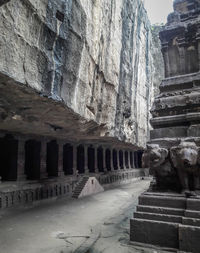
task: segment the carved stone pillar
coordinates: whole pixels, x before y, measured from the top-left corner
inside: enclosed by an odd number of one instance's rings
[[[44,179],[48,178],[47,167],[46,161],[47,151],[47,143],[46,139],[42,139],[41,142],[41,146],[40,161],[40,179]]]
[[[61,178],[65,176],[63,165],[63,151],[64,141],[60,140],[57,141],[58,145],[58,177]]]
[[[106,150],[107,148],[106,147],[102,147],[103,151],[103,168],[104,172],[107,172],[106,159]]]
[[[95,173],[98,173],[98,145],[94,145],[94,161],[95,167],[94,170],[95,168]]]
[[[131,152],[129,149],[128,154],[128,169],[131,169],[130,154]]]
[[[184,74],[185,72],[185,49],[184,45],[182,45],[179,47],[180,61],[181,74]]]
[[[167,51],[168,47],[166,46],[163,50],[163,54],[165,66],[165,77],[170,77],[170,67],[169,60],[168,49]]]
[[[126,159],[124,158],[126,158],[125,154],[125,150],[121,151],[123,152],[123,169],[126,170],[127,169],[126,166]]]
[[[89,174],[88,161],[88,149],[89,145],[87,144],[85,144],[84,147],[84,166],[85,174]]]
[[[113,149],[110,149],[110,155],[111,153],[110,158],[111,171],[114,171],[113,160]]]
[[[131,168],[135,169],[134,156],[134,152],[131,151],[132,155],[132,163],[133,167]]]
[[[22,181],[26,180],[25,169],[25,144],[26,140],[25,138],[21,136],[17,136],[18,142],[18,150],[17,167],[17,181]]]
[[[77,170],[77,147],[78,145],[77,144],[73,144],[73,175],[77,175],[78,171]]]

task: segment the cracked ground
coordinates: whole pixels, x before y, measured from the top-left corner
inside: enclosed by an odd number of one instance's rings
[[[126,253],[143,252],[156,253],[161,251],[153,249],[139,248],[129,244],[129,223],[137,204],[138,196],[148,188],[150,180],[139,180],[139,181],[113,189],[91,196],[76,200],[74,199],[61,199],[52,201],[29,207],[10,210],[5,213],[1,211],[0,222],[0,253],[91,253]]]

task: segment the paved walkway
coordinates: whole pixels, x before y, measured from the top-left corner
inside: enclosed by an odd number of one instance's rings
[[[118,188],[106,191],[102,193],[81,199],[77,200],[71,199],[63,199],[33,207],[34,208],[19,209],[5,214],[1,212],[0,221],[0,253],[70,253],[74,252],[79,253],[108,253],[159,252],[154,250],[140,249],[129,245],[129,221],[137,204],[137,199],[140,194],[148,188],[149,184],[149,180],[141,180],[131,184],[122,186]]]

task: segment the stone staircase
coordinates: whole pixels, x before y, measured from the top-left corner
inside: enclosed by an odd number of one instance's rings
[[[89,177],[84,176],[84,178],[83,176],[77,184],[72,195],[72,198],[77,198],[75,199],[79,198],[80,195],[82,191],[87,183],[89,179]]]
[[[134,212],[134,217],[131,221],[130,240],[133,242],[151,244],[159,246],[166,248],[170,248],[177,249],[187,252],[200,253],[200,199],[196,198],[186,198],[183,196],[176,194],[167,194],[145,193],[139,197],[139,204],[137,207],[136,212]]]

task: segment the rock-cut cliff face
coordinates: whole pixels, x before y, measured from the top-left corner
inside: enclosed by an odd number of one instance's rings
[[[0,129],[28,133],[33,133],[70,138],[109,139],[124,141],[141,147],[145,145],[148,136],[150,103],[153,97],[153,79],[154,67],[152,53],[152,41],[150,24],[141,0],[17,0],[9,0],[0,6],[0,89],[1,93],[0,114]]]

